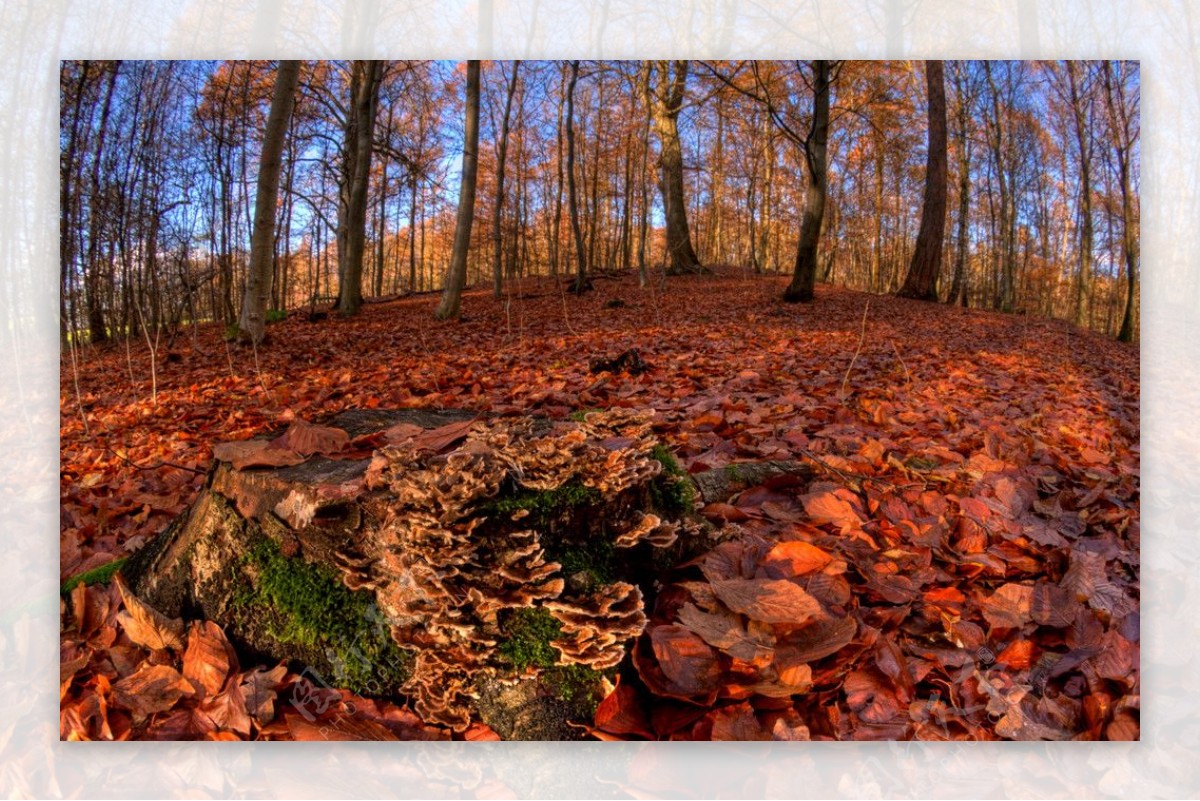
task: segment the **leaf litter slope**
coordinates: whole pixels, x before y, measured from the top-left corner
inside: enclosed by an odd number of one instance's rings
[[[64,579],[128,554],[157,532],[193,497],[216,445],[350,408],[437,406],[564,417],[576,409],[617,406],[655,409],[658,430],[692,472],[763,459],[807,460],[818,472],[810,487],[783,476],[706,510],[711,519],[735,521],[742,534],[671,575],[627,673],[600,708],[590,731],[601,738],[753,739],[882,738],[1041,739],[1137,737],[1139,712],[1139,370],[1136,350],[1055,322],[945,307],[822,287],[811,307],[778,304],[781,280],[728,273],[642,289],[630,278],[600,281],[594,294],[566,297],[549,281],[525,281],[521,295],[498,302],[471,292],[462,323],[433,324],[428,296],[368,305],[360,318],[311,323],[298,314],[271,328],[272,344],[259,352],[226,348],[210,326],[176,345],[177,358],[157,364],[158,403],[150,402],[149,353],[135,345],[87,355],[79,375],[80,400],[67,365],[62,373],[62,570]],[[309,737],[314,722],[281,713],[247,723],[235,709],[223,724],[195,724],[199,710],[236,684],[321,698],[294,673],[262,678],[272,666],[229,667],[222,692],[205,694],[170,675],[143,675],[145,667],[180,667],[188,649],[146,649],[121,628],[118,596],[93,587],[71,602],[90,625],[66,614],[63,638],[63,735]],[[434,736],[408,713],[384,703],[351,705],[392,722],[354,723],[346,736]],[[638,375],[589,372],[589,360],[636,348],[650,369]],[[128,695],[143,686],[169,708],[139,716]],[[79,400],[88,414],[88,434],[79,420]]]

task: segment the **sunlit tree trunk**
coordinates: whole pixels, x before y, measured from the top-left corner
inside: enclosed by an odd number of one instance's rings
[[[264,340],[266,311],[271,297],[273,270],[274,234],[283,146],[292,111],[299,74],[300,61],[284,60],[278,66],[272,100],[265,129],[258,174],[249,269],[239,324],[240,336],[257,345]]]
[[[937,301],[937,282],[941,269],[946,207],[947,183],[947,138],[946,105],[942,61],[930,60],[925,63],[928,98],[928,146],[924,196],[921,222],[915,249],[904,286],[899,296],[931,301]]]
[[[805,160],[809,175],[793,277],[783,296],[785,303],[812,301],[818,261],[818,247],[826,200],[827,176],[826,161],[829,123],[831,64],[824,59],[813,62],[813,110],[811,131],[805,152]]]
[[[586,262],[586,251],[579,216],[577,187],[575,173],[574,95],[579,73],[579,60],[570,61],[570,78],[567,90],[566,113],[566,164],[568,203],[569,213],[575,246],[576,262],[576,279],[572,288],[577,294],[586,291],[588,266]]]
[[[502,229],[502,212],[504,199],[506,157],[508,146],[510,117],[520,64],[519,60],[513,62],[511,75],[508,82],[505,105],[497,155],[496,197],[493,210],[491,237],[493,246],[493,287],[494,297],[500,298],[502,293],[502,252],[503,248]]]
[[[480,61],[471,59],[467,62],[466,85],[465,125],[460,194],[452,253],[441,301],[435,312],[435,317],[440,320],[457,319],[461,311],[461,294],[465,284],[467,259],[473,222],[478,156],[480,93]]]
[[[344,186],[344,215],[339,233],[339,293],[337,307],[341,315],[348,316],[356,314],[362,305],[362,279],[365,244],[367,195],[372,148],[372,138],[382,63],[378,61],[356,61],[352,66],[351,93],[351,109],[348,115],[345,142],[347,173]]]
[[[1076,325],[1085,326],[1090,322],[1091,283],[1092,261],[1094,242],[1092,211],[1091,162],[1092,152],[1091,135],[1088,117],[1087,100],[1081,86],[1080,65],[1076,62],[1068,59],[1066,66],[1077,144],[1080,156],[1080,175],[1079,196],[1080,234],[1079,269],[1075,284],[1074,321]]]
[[[967,307],[968,287],[967,259],[969,248],[969,221],[971,182],[970,172],[971,152],[970,127],[970,101],[967,94],[963,62],[955,64],[954,76],[957,99],[956,110],[956,136],[958,140],[958,216],[954,273],[950,291],[945,303],[952,305],[960,303],[963,307]]]
[[[668,261],[668,272],[672,274],[693,273],[703,269],[691,243],[684,189],[682,150],[678,127],[678,118],[684,100],[688,65],[686,59],[671,62],[663,61],[657,62],[656,71],[658,75],[657,85],[652,91],[655,128],[658,134],[660,145],[659,167],[665,217]]]

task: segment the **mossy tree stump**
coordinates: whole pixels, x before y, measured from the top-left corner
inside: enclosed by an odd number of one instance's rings
[[[121,569],[140,598],[167,615],[211,619],[251,658],[286,661],[314,681],[374,696],[407,696],[426,720],[461,729],[480,718],[507,739],[572,739],[582,734],[572,723],[585,722],[645,622],[644,609],[661,571],[711,546],[713,534],[691,514],[695,486],[651,434],[647,421],[621,411],[589,413],[583,421],[507,420],[477,421],[465,411],[347,411],[319,427],[297,421],[277,439],[220,445],[208,480],[192,507]]]

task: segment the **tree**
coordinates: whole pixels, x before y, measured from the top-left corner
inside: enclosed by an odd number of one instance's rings
[[[941,268],[947,197],[947,127],[944,79],[942,62],[932,60],[925,63],[928,95],[928,148],[924,195],[920,228],[915,249],[904,286],[899,296],[937,302],[937,282]]]
[[[650,88],[654,122],[660,145],[659,163],[660,173],[660,185],[664,206],[669,274],[677,274],[700,272],[703,268],[692,246],[684,192],[682,148],[679,135],[678,118],[684,102],[688,64],[688,60],[656,61],[653,69],[658,79]]]
[[[256,346],[263,341],[265,333],[265,317],[272,290],[275,220],[284,141],[291,117],[301,62],[294,60],[281,60],[278,67],[272,100],[264,134],[256,192],[254,224],[251,242],[250,262],[239,324],[240,335]]]
[[[817,252],[826,199],[827,166],[826,160],[829,124],[830,88],[832,81],[831,61],[818,60],[813,62],[813,107],[811,128],[804,142],[805,162],[809,175],[793,277],[783,297],[784,302],[808,302],[812,300],[817,266]]]
[[[362,279],[365,244],[367,193],[369,183],[373,132],[379,87],[382,76],[382,62],[361,60],[352,63],[350,85],[351,105],[347,115],[343,148],[344,156],[344,173],[340,196],[338,234],[339,282],[338,311],[345,316],[355,315],[362,305]]]
[[[578,213],[578,195],[575,176],[574,97],[579,74],[579,60],[570,61],[570,77],[566,98],[566,141],[567,145],[566,166],[568,189],[568,205],[575,246],[577,270],[573,291],[580,295],[586,290],[588,267],[586,261],[586,252]]]
[[[1118,335],[1119,341],[1132,342],[1134,338],[1134,311],[1136,299],[1137,275],[1139,255],[1138,218],[1134,193],[1132,155],[1138,136],[1138,102],[1136,94],[1129,96],[1126,83],[1135,68],[1128,62],[1113,62],[1101,64],[1111,139],[1112,153],[1115,158],[1121,201],[1121,250],[1124,256],[1127,290],[1122,322]]]
[[[493,268],[494,296],[500,299],[502,290],[502,210],[504,198],[505,168],[509,136],[510,113],[517,84],[519,67],[521,62],[518,60],[513,62],[511,75],[508,81],[505,104],[497,153],[496,199],[493,209],[492,231],[493,253]]]
[[[480,61],[469,60],[466,67],[466,103],[461,185],[452,251],[442,298],[434,316],[439,320],[458,319],[461,311],[461,294],[466,280],[466,265],[473,222],[478,156],[480,93]]]
[[[955,91],[955,131],[957,143],[958,195],[958,213],[954,269],[951,287],[946,303],[952,306],[959,302],[965,308],[968,304],[968,286],[967,259],[969,248],[969,221],[971,186],[971,119],[978,86],[969,76],[967,62],[957,60],[952,68]]]
[[[1082,327],[1090,322],[1092,255],[1094,240],[1091,199],[1092,195],[1091,168],[1092,156],[1092,142],[1090,104],[1090,88],[1084,84],[1080,66],[1076,61],[1068,60],[1066,66],[1071,106],[1080,161],[1079,208],[1080,225],[1079,268],[1075,284],[1075,298],[1074,323]]]

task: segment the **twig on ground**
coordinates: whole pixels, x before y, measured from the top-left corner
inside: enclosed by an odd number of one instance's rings
[[[865,339],[865,328],[870,299],[865,302],[860,331],[860,336],[856,350],[848,367],[843,380],[840,393],[843,398],[846,396],[848,379],[860,353]]]
[[[910,385],[912,382],[912,377],[909,370],[893,340],[890,343],[906,374],[907,381]]]

